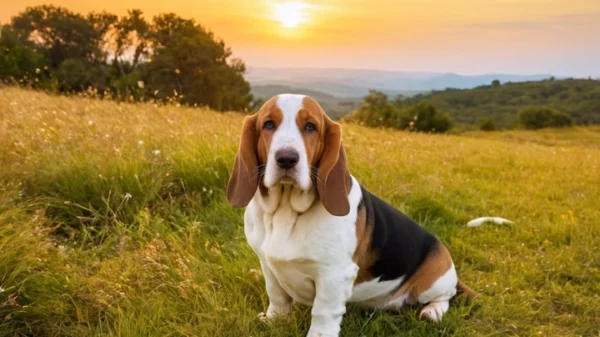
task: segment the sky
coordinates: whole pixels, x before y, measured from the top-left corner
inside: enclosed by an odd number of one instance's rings
[[[212,31],[232,48],[234,55],[244,60],[250,69],[254,67],[294,67],[339,68],[437,72],[452,72],[462,74],[504,73],[519,74],[550,74],[559,76],[600,77],[600,0],[325,0],[121,0],[84,1],[78,0],[9,0],[0,2],[0,22],[5,22],[28,6],[52,3],[83,13],[105,10],[122,16],[128,9],[139,8],[149,17],[162,12],[173,12],[196,21]]]

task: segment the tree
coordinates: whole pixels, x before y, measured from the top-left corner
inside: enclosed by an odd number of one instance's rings
[[[404,110],[400,110],[393,104],[389,102],[387,96],[382,92],[374,90],[370,90],[368,95],[363,102],[357,111],[352,114],[350,120],[358,122],[371,127],[388,127],[405,130],[427,132],[443,133],[449,130],[453,124],[452,118],[447,114],[439,112],[434,106],[427,102],[420,102]]]
[[[149,44],[150,44],[149,37],[151,26],[143,17],[143,11],[136,9],[128,11],[128,16],[121,17],[116,23],[114,27],[114,53],[113,63],[117,68],[122,76],[123,75],[133,72],[141,62],[145,60],[150,55]],[[133,54],[129,62],[125,61],[123,57],[126,51],[132,51]]]
[[[12,26],[22,43],[33,43],[45,56],[49,66],[56,68],[67,58],[84,60],[93,63],[103,63],[106,59],[106,54],[101,48],[105,34],[117,17],[109,14],[90,14],[87,18],[79,14],[74,13],[64,8],[50,5],[45,5],[34,7],[29,7],[22,13],[12,19]]]
[[[147,65],[148,83],[153,89],[158,90],[158,97],[166,98],[172,95],[182,95],[185,102],[191,104],[206,105],[217,110],[244,110],[248,108],[251,101],[250,86],[243,77],[246,67],[240,59],[230,59],[231,50],[225,46],[224,42],[215,39],[213,34],[191,20],[187,20],[173,14],[163,14],[154,18],[150,39],[152,44],[153,54],[151,60]]]
[[[498,87],[501,86],[501,82],[497,79],[494,79],[496,80],[493,80],[491,84],[493,88],[494,87]]]
[[[9,81],[20,81],[27,85],[32,85],[41,84],[40,79],[45,80],[47,76],[44,66],[44,56],[35,50],[29,45],[21,42],[12,27],[8,25],[1,26],[0,37],[0,78]]]
[[[442,133],[447,131],[452,127],[453,121],[451,117],[448,114],[439,112],[430,102],[422,101],[412,106],[405,112],[405,116],[409,117],[408,124],[403,126],[412,130],[426,132]]]
[[[497,128],[495,120],[491,117],[486,117],[480,122],[479,126],[480,130],[485,131],[493,131],[497,130]]]
[[[572,118],[567,114],[545,107],[532,107],[524,110],[519,114],[519,119],[523,127],[527,129],[538,129],[552,127],[567,127],[572,126],[573,122]]]
[[[394,105],[389,102],[386,94],[380,91],[374,90],[370,90],[369,95],[365,97],[363,102],[355,113],[354,111],[351,119],[370,127],[379,127],[381,126],[394,127],[398,128],[399,110]]]
[[[72,92],[79,92],[84,91],[89,88],[93,88],[99,91],[104,91],[107,87],[107,77],[106,68],[98,67],[90,67],[87,61],[83,59],[70,58],[65,60],[64,60],[56,70],[56,78],[59,82],[59,86],[63,91]]]
[[[11,19],[11,24],[2,27],[0,39],[0,80],[15,82],[63,92],[73,92],[84,91],[91,87],[103,92],[109,92],[116,98],[141,100],[149,96],[163,100],[171,100],[175,95],[178,102],[207,106],[217,110],[248,110],[253,100],[249,83],[243,78],[246,68],[243,61],[232,57],[232,52],[223,41],[216,39],[213,34],[191,20],[184,19],[174,14],[160,14],[150,22],[146,20],[140,10],[131,10],[123,18],[107,13],[93,13],[82,15],[61,7],[46,5],[29,8]]]

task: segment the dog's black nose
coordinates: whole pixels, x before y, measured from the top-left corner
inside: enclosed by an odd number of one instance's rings
[[[276,152],[275,157],[277,164],[280,168],[287,169],[293,168],[298,162],[299,160],[299,154],[294,150],[280,150]]]

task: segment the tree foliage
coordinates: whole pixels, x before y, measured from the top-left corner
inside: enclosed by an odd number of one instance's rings
[[[519,115],[520,122],[525,129],[537,129],[555,127],[555,128],[562,127],[568,127],[573,125],[573,119],[568,115],[546,107],[531,107],[522,111]]]
[[[400,109],[389,101],[387,95],[379,91],[371,90],[357,111],[350,116],[350,121],[355,121],[370,127],[388,127],[398,129],[414,131],[441,133],[448,131],[453,125],[452,119],[448,114],[440,112],[431,104],[425,101],[417,103],[405,109]]]
[[[491,117],[487,117],[482,120],[481,121],[479,125],[479,129],[483,131],[493,131],[497,130],[497,126],[495,120]]]
[[[448,112],[458,123],[474,125],[483,118],[488,116],[493,118],[499,127],[512,127],[520,124],[519,114],[522,110],[532,106],[545,106],[570,116],[575,124],[600,124],[600,81],[592,79],[557,79],[532,82],[508,83],[478,87],[473,89],[449,89],[396,100],[395,104],[399,109],[407,108],[421,101],[426,100],[442,111]]]
[[[81,92],[92,88],[101,92],[106,92],[115,97],[139,100],[150,98],[164,100],[175,98],[180,102],[196,105],[205,105],[217,110],[247,110],[253,98],[250,92],[250,86],[243,76],[246,70],[243,61],[233,58],[231,50],[211,32],[192,20],[182,18],[174,14],[160,14],[148,22],[140,10],[131,10],[123,18],[106,12],[82,15],[61,7],[46,5],[29,8],[11,19],[11,23],[3,26],[0,38],[0,80],[61,92]]]

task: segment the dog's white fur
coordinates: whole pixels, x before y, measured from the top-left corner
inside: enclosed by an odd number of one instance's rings
[[[510,225],[515,223],[511,221],[503,218],[497,217],[481,217],[476,219],[475,219],[468,222],[467,225],[469,227],[478,227],[487,222],[490,222],[501,225],[506,224]]]
[[[277,103],[282,112],[284,112],[284,117],[273,136],[271,145],[265,170],[264,183],[267,188],[269,188],[276,184],[281,178],[282,171],[278,169],[275,158],[275,152],[286,149],[295,150],[300,156],[298,164],[292,170],[290,178],[294,179],[299,186],[300,190],[307,191],[310,189],[311,185],[310,169],[304,143],[301,132],[298,128],[296,121],[296,114],[303,107],[303,102],[299,95],[279,95]]]
[[[265,171],[264,182],[269,191],[265,197],[258,190],[244,212],[245,232],[248,242],[260,260],[270,304],[266,313],[267,318],[289,313],[293,301],[312,307],[312,319],[308,337],[334,337],[339,335],[340,325],[347,301],[357,302],[373,307],[401,307],[408,297],[391,298],[392,292],[399,287],[404,277],[394,280],[380,282],[376,279],[353,286],[359,268],[353,260],[353,254],[356,249],[356,223],[358,206],[363,196],[359,184],[353,176],[349,195],[350,213],[344,216],[332,216],[320,201],[315,203],[316,193],[310,177],[310,169],[301,132],[296,124],[296,114],[301,109],[304,95],[280,95],[277,104],[283,114],[283,120],[273,136]],[[457,275],[453,267],[418,298],[420,303],[429,303],[420,314],[438,322],[448,308],[448,301],[456,292]],[[274,160],[275,152],[283,148],[291,148],[297,150],[300,156],[296,169],[289,175],[296,183],[279,183],[282,175]]]

